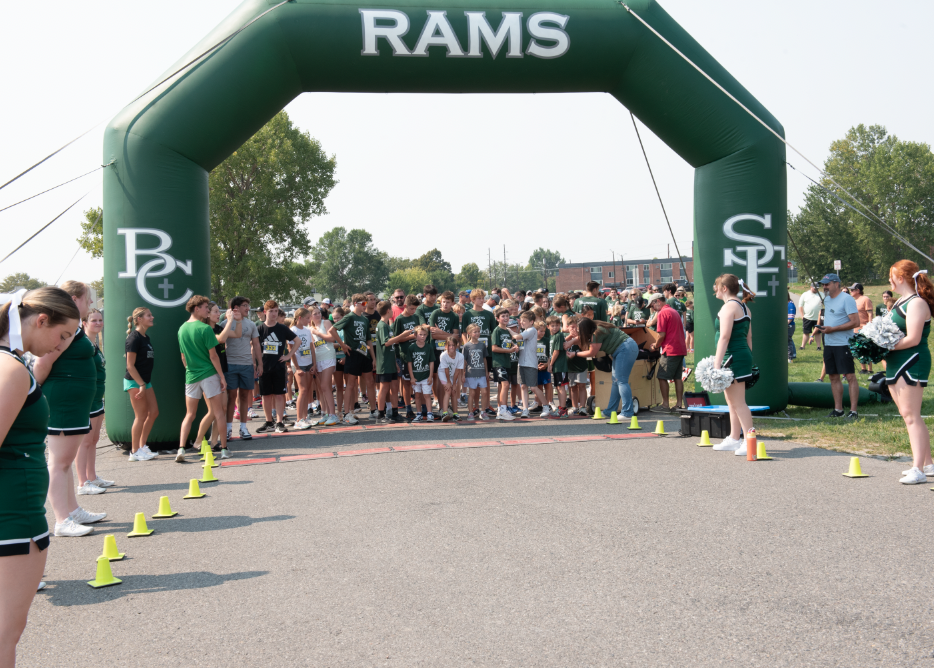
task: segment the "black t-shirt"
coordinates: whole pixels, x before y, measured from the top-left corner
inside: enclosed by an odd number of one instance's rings
[[[282,324],[277,323],[270,327],[263,323],[257,326],[263,363],[263,374],[275,370],[284,368],[284,363],[278,360],[289,351],[286,343],[296,339],[296,334],[291,329]]]
[[[222,372],[226,373],[228,370],[228,365],[226,353],[226,348],[224,343],[219,343],[214,347],[219,359]],[[213,328],[214,333],[217,335],[221,334],[225,329],[219,325],[221,324],[216,324]]]
[[[136,353],[136,357],[134,366],[145,384],[151,382],[151,378],[154,365],[154,358],[152,345],[149,337],[142,334],[133,329],[127,337],[125,345],[125,349],[126,353]],[[128,370],[124,377],[126,380],[134,380]]]
[[[377,329],[381,318],[375,310],[372,314],[365,313],[363,314],[369,321],[369,340],[374,343],[377,341]]]

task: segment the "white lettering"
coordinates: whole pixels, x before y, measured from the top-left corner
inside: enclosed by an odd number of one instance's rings
[[[463,57],[464,53],[459,43],[451,25],[446,16],[446,11],[435,11],[427,10],[428,18],[417,43],[411,55],[416,56],[428,56],[427,49],[431,46],[444,46],[447,50],[447,57]]]
[[[194,293],[187,288],[183,296],[175,300],[168,300],[168,292],[174,285],[165,280],[159,287],[163,289],[164,299],[158,299],[149,293],[146,284],[146,279],[171,275],[177,268],[190,277],[192,270],[192,260],[179,261],[167,253],[173,243],[171,237],[164,231],[152,228],[119,228],[116,234],[126,236],[126,270],[118,274],[118,278],[135,278],[138,294],[150,304],[168,309],[185,303]],[[159,238],[159,244],[155,249],[137,249],[137,239],[139,235],[150,235]],[[137,271],[137,256],[155,256]]]
[[[734,230],[735,224],[741,221],[750,221],[757,222],[762,225],[764,229],[772,229],[771,214],[760,216],[752,214],[741,214],[732,217],[725,222],[723,227],[724,235],[729,239],[750,245],[740,245],[735,248],[736,252],[729,248],[724,248],[724,267],[730,267],[735,265],[747,267],[745,282],[748,288],[757,296],[764,297],[768,293],[759,290],[759,274],[778,274],[779,268],[763,266],[772,261],[776,250],[780,253],[781,260],[785,260],[785,246],[775,246],[767,238],[739,233]],[[778,283],[769,282],[768,285],[772,287],[772,296],[776,296],[776,288]],[[745,258],[740,258],[738,254],[744,254]]]
[[[377,44],[379,38],[385,38],[393,50],[393,55],[400,55],[404,56],[411,55],[401,38],[409,31],[409,18],[404,12],[396,10],[375,10],[359,9],[362,19],[364,49],[360,53],[367,56],[379,56]],[[377,25],[377,20],[393,21],[393,25]]]
[[[468,57],[483,58],[481,41],[486,43],[494,60],[499,51],[508,38],[507,58],[522,58],[522,30],[521,19],[523,15],[521,12],[503,12],[501,22],[498,30],[495,33],[486,18],[486,12],[469,12],[464,12],[468,19]]]
[[[528,33],[533,37],[526,49],[526,53],[539,58],[550,59],[562,56],[569,50],[570,40],[568,35],[564,30],[570,16],[549,12],[539,12],[529,17],[527,24]],[[554,41],[555,45],[547,47],[540,44],[536,39]],[[558,28],[543,26],[542,23],[552,23],[557,24]]]

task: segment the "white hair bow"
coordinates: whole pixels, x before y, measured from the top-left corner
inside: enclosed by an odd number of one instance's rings
[[[751,290],[747,288],[742,278],[738,279],[739,283],[740,286],[743,291],[748,293],[753,294]]]
[[[22,338],[22,326],[19,311],[19,307],[22,303],[23,296],[27,293],[24,289],[13,294],[9,309],[9,330],[10,346],[11,350],[24,350],[24,346]]]
[[[920,274],[924,274],[926,275],[928,274],[928,270],[918,270],[920,271],[914,273],[913,276],[914,283],[916,291],[917,293],[918,289],[918,285],[917,278]]]

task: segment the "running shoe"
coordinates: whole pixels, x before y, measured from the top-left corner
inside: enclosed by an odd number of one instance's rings
[[[429,411],[427,414],[426,421],[429,422],[433,422],[435,418],[434,417],[433,412]]]
[[[240,433],[239,435],[241,440],[249,440],[253,438],[247,427],[244,423],[240,423]]]
[[[247,416],[248,420],[252,420],[255,417],[253,407],[249,407],[247,412]]]
[[[175,460],[178,463],[186,463],[185,454],[185,448],[179,448]]]
[[[507,421],[511,421],[516,419],[504,406],[498,413],[496,417],[497,419]]]
[[[239,407],[235,406],[234,418],[235,422],[240,420],[240,416]]]
[[[441,419],[442,422],[447,422],[452,421],[453,417],[448,411],[446,411],[442,414]]]
[[[98,522],[106,518],[107,514],[106,512],[98,513],[93,513],[84,509],[79,506],[76,510],[69,514],[69,518],[80,524],[89,524]]]
[[[232,438],[232,427],[231,427],[227,429],[227,436],[226,434],[227,441],[230,441]]]
[[[340,419],[334,414],[330,414],[324,422],[324,426],[333,426],[339,423]]]
[[[298,430],[304,430],[309,428],[310,426],[305,420],[299,419],[295,424],[295,428]]]
[[[277,422],[275,426],[275,433],[284,433],[288,432],[288,430],[285,425],[281,422]]]
[[[916,467],[912,467],[906,475],[898,481],[903,484],[918,484],[927,482],[927,478],[924,472]]]
[[[488,417],[493,417],[494,419],[497,415],[497,411],[494,411],[492,408],[488,408],[483,411]]]
[[[369,416],[371,420],[377,420],[379,416],[378,411],[370,411],[370,415]]]
[[[141,460],[149,460],[154,458],[158,456],[157,453],[151,451],[148,446],[144,444],[145,445],[141,446],[137,453],[137,457],[141,457],[139,456],[142,455]]]
[[[229,449],[223,449],[221,452],[221,459],[230,459],[232,456]]]
[[[521,418],[529,418],[530,414],[529,410],[522,410],[519,416]]]
[[[389,419],[393,423],[398,423],[405,422],[405,418],[400,414],[396,411],[394,411]]]
[[[422,422],[426,420],[421,414],[416,414],[412,422]]]
[[[923,467],[923,471],[927,477],[934,476],[934,464]],[[912,469],[909,469],[902,472],[902,475],[908,475]]]
[[[478,411],[477,414],[477,418],[482,421],[487,421],[491,419],[489,415],[484,411]],[[495,417],[495,412],[494,415]]]
[[[566,408],[562,407],[557,410],[558,411],[551,416],[559,419],[563,419],[568,417],[568,413]]]
[[[111,487],[115,485],[115,481],[111,481],[103,479],[98,475],[95,479],[90,482],[99,487],[104,488]]]
[[[135,453],[131,451],[128,458],[128,461],[133,462],[144,461],[144,459],[143,459],[138,456],[138,452],[136,453]]]
[[[736,451],[741,445],[745,445],[743,439],[732,439],[730,436],[721,441],[721,443],[713,445],[712,449],[716,451]]]
[[[266,421],[263,425],[255,430],[259,433],[263,433],[273,431],[275,427],[274,423],[270,421]]]
[[[452,417],[455,422],[460,422],[461,420],[461,418],[455,411],[452,415]]]
[[[541,416],[543,418],[549,417],[552,413],[551,406],[549,405],[544,405],[546,406],[542,407]]]
[[[354,416],[352,412],[346,414],[343,419],[344,423],[351,425],[356,425],[360,423]]]
[[[91,481],[86,481],[84,484],[77,487],[77,495],[96,495],[105,493],[106,489],[97,486]]]
[[[84,526],[76,522],[69,516],[65,521],[55,524],[54,533],[55,537],[78,537],[87,535],[93,532],[93,527]]]

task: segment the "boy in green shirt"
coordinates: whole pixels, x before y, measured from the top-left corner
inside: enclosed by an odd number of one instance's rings
[[[399,338],[400,344],[407,344],[415,339],[415,330],[420,324],[425,324],[420,315],[416,312],[420,302],[415,295],[409,295],[405,298],[403,311],[393,322],[393,335],[398,337],[404,334],[406,338]],[[414,419],[414,414],[412,407],[412,380],[408,371],[407,345],[400,345],[397,365],[401,383],[402,392],[407,414],[407,419]]]
[[[513,332],[509,329],[510,313],[506,308],[500,307],[493,312],[498,324],[492,333],[493,380],[498,383],[498,398],[499,404],[496,418],[502,420],[511,420],[515,419],[513,415],[508,409],[509,387],[513,386],[514,397],[521,389],[517,378],[518,366],[517,347],[513,340]]]
[[[579,346],[575,344],[569,347],[565,346],[570,339],[579,340],[578,324],[581,316],[576,316],[569,319],[567,325],[567,335],[563,345],[566,349],[569,380],[573,410],[574,414],[586,416],[587,412],[585,408],[586,403],[587,387],[589,380],[589,367],[587,358],[576,357],[576,353],[581,351]]]
[[[432,312],[438,309],[437,298],[438,292],[434,285],[430,284],[424,286],[423,291],[424,303],[419,305],[416,311],[424,323],[427,323]]]
[[[428,338],[430,331],[428,324],[422,324],[415,328],[415,340],[407,345],[407,364],[410,376],[412,378],[417,407],[421,407],[421,413],[416,414],[414,422],[428,421],[432,422],[434,418],[431,408],[432,387],[435,364],[434,348],[429,342]]]
[[[377,403],[378,409],[377,423],[399,422],[403,421],[394,402],[399,393],[399,387],[396,345],[409,338],[410,334],[406,331],[398,336],[393,336],[390,322],[392,311],[391,302],[383,301],[375,308],[380,317],[376,327],[374,344],[372,349],[375,378],[378,388],[378,396]],[[387,419],[387,412],[392,416]],[[391,396],[393,401],[388,401]]]
[[[487,375],[492,371],[492,353],[490,345],[490,338],[497,323],[492,312],[483,308],[486,295],[484,291],[478,288],[471,291],[470,296],[473,308],[466,310],[463,316],[460,329],[465,335],[465,344],[467,341],[466,334],[468,326],[472,324],[478,326],[478,342],[484,344],[486,348],[486,355]],[[490,408],[490,403],[492,384],[486,383],[486,389],[480,392],[482,411],[490,417],[495,417],[496,413]]]
[[[574,311],[580,314],[584,305],[589,305],[593,307],[593,320],[607,321],[607,302],[601,297],[599,292],[600,284],[594,280],[587,283],[587,295],[578,298],[574,303]]]
[[[558,409],[554,415],[558,418],[566,418],[568,415],[566,406],[568,381],[567,364],[567,355],[563,345],[566,337],[561,330],[561,322],[557,316],[549,316],[546,320],[546,324],[550,332],[550,339],[549,343],[551,352],[547,370],[552,374],[554,386],[558,389]]]
[[[345,361],[343,370],[345,382],[344,399],[344,422],[351,425],[359,423],[353,415],[354,405],[357,400],[359,377],[371,370],[370,347],[372,343],[369,336],[369,319],[363,314],[367,296],[363,294],[355,294],[352,298],[352,310],[333,325],[338,332],[343,332],[344,342],[350,349]]]

